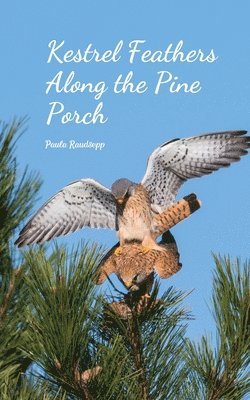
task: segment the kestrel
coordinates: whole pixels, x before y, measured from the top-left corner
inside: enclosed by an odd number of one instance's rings
[[[163,144],[154,151],[149,158],[145,175],[139,185],[127,179],[120,179],[113,184],[110,190],[92,179],[82,179],[72,183],[62,189],[42,206],[21,231],[16,243],[19,247],[27,244],[42,243],[53,238],[71,233],[84,227],[99,228],[110,228],[118,231],[121,246],[135,240],[139,242],[147,249],[154,249],[161,250],[160,246],[155,243],[156,236],[153,224],[155,215],[163,211],[174,202],[179,188],[187,179],[208,174],[222,167],[228,166],[233,162],[240,160],[241,156],[245,155],[250,145],[250,137],[245,135],[247,131],[227,131],[227,132],[207,134],[189,138],[175,139]]]
[[[120,243],[118,243],[104,255],[99,266],[99,272],[97,280],[97,284],[101,284],[110,274],[115,273],[128,290],[136,290],[149,281],[155,271],[160,278],[168,278],[178,271],[181,267],[179,260],[179,255],[176,243],[169,230],[172,227],[189,216],[200,208],[200,203],[195,194],[190,194],[166,209],[163,213],[157,214],[154,218],[154,230],[157,236],[163,234],[159,245],[162,251],[151,250],[145,253],[143,246],[137,242],[131,242],[122,246],[118,255],[115,253]],[[148,293],[150,288],[146,289]]]
[[[145,252],[144,247],[139,243],[135,241],[131,242],[120,247],[118,243],[109,250],[103,257],[98,268],[97,284],[101,284],[110,274],[115,273],[119,279],[131,294],[136,292],[136,296],[144,296],[148,297],[152,287],[155,273],[161,278],[168,278],[177,272],[181,267],[177,245],[169,229],[188,217],[200,208],[201,203],[193,192],[167,208],[164,212],[155,215],[153,226],[157,236],[162,235],[161,241],[157,243],[161,246],[161,251],[152,249]],[[115,252],[119,249],[118,254]]]

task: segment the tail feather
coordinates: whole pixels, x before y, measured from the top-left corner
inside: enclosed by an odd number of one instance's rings
[[[191,195],[186,196],[182,199],[176,203],[167,208],[166,210],[161,213],[154,216],[153,223],[153,230],[155,238],[167,231],[175,225],[188,217],[193,213],[200,208],[201,204],[194,193],[189,194]]]

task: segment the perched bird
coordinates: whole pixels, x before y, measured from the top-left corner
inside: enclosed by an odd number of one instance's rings
[[[158,243],[162,250],[163,251],[150,250],[145,253],[142,250],[142,246],[136,242],[132,242],[121,247],[121,252],[117,255],[115,254],[115,250],[119,244],[113,247],[103,258],[99,267],[99,274],[97,280],[97,284],[102,284],[110,274],[115,273],[124,286],[131,291],[135,291],[142,287],[143,284],[146,284],[145,288],[149,292],[151,288],[151,285],[154,272],[156,272],[160,278],[168,278],[180,270],[181,264],[179,261],[179,255],[176,243],[169,230],[162,235],[162,240]]]
[[[196,195],[192,193],[167,208],[164,212],[155,215],[152,225],[155,234],[155,238],[162,235],[161,241],[158,243],[162,251],[158,251],[151,249],[145,253],[142,245],[136,241],[131,242],[120,247],[118,243],[107,252],[102,259],[99,265],[99,270],[97,280],[97,284],[101,284],[110,274],[115,273],[124,286],[131,291],[140,291],[149,293],[151,288],[155,271],[160,278],[168,278],[178,271],[181,267],[177,245],[169,229],[183,220],[199,209],[201,204]],[[120,248],[119,254],[116,254],[116,248]]]
[[[127,179],[120,179],[113,184],[110,190],[92,179],[82,179],[72,183],[62,189],[42,206],[21,231],[16,243],[19,247],[26,244],[41,243],[61,235],[65,235],[87,226],[93,228],[110,228],[118,231],[121,246],[135,240],[140,242],[146,249],[154,249],[161,250],[160,246],[156,243],[153,222],[155,214],[162,212],[174,202],[179,188],[187,179],[208,174],[222,167],[228,166],[233,162],[240,160],[241,156],[245,155],[250,145],[250,137],[245,135],[247,131],[229,131],[179,139],[175,139],[163,144],[154,151],[149,158],[146,172],[141,182],[137,184]]]

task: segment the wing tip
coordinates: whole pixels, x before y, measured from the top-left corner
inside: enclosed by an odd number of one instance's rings
[[[24,247],[22,246],[33,244],[31,243],[30,243],[28,239],[26,239],[21,236],[19,236],[14,243],[14,245],[18,247],[19,248]]]
[[[237,130],[232,132],[235,132],[235,134],[242,135],[242,136],[247,134],[249,132],[246,130]]]
[[[18,247],[19,248],[23,247],[23,246],[32,244],[33,243],[28,240],[30,239],[26,239],[21,236],[19,236],[14,243],[14,245]]]
[[[244,136],[242,139],[244,139],[244,143],[248,146],[245,147],[248,148],[250,147],[250,136],[245,136],[248,132],[248,130],[236,130],[238,131],[234,131],[231,133],[235,136],[241,137]]]
[[[22,243],[20,242],[22,242],[19,236],[15,241],[14,244],[16,246],[19,248],[22,247]]]

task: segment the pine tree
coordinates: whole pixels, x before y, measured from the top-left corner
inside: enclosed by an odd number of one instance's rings
[[[24,120],[17,121],[15,120],[9,124],[1,124],[0,145],[0,255],[1,259],[0,266],[0,376],[0,393],[3,398],[12,398],[7,396],[8,388],[13,385],[12,390],[20,385],[20,376],[25,373],[32,361],[22,350],[27,342],[27,324],[26,320],[27,312],[27,306],[26,301],[27,289],[24,285],[23,276],[25,271],[23,267],[19,264],[21,261],[18,253],[13,246],[13,238],[20,224],[28,215],[32,207],[41,183],[37,175],[29,173],[27,168],[20,176],[17,161],[14,155],[15,151],[16,141],[21,134]]]
[[[212,300],[217,333],[216,346],[212,345],[207,336],[202,337],[200,344],[187,339],[186,330],[190,315],[185,309],[184,300],[187,294],[171,287],[160,297],[159,290],[160,282],[155,279],[150,297],[134,292],[122,294],[111,288],[107,295],[96,284],[98,268],[104,249],[96,244],[81,243],[74,248],[54,245],[38,246],[21,253],[12,246],[17,229],[30,212],[34,204],[41,182],[37,175],[29,174],[27,170],[20,174],[15,155],[15,145],[24,121],[14,121],[10,124],[3,125],[0,140],[0,172],[1,176],[0,197],[0,393],[0,399],[39,399],[136,400],[187,400],[244,399],[249,389],[247,367],[249,360],[249,262],[241,266],[238,259],[235,263],[228,258],[214,257],[215,263]]]

